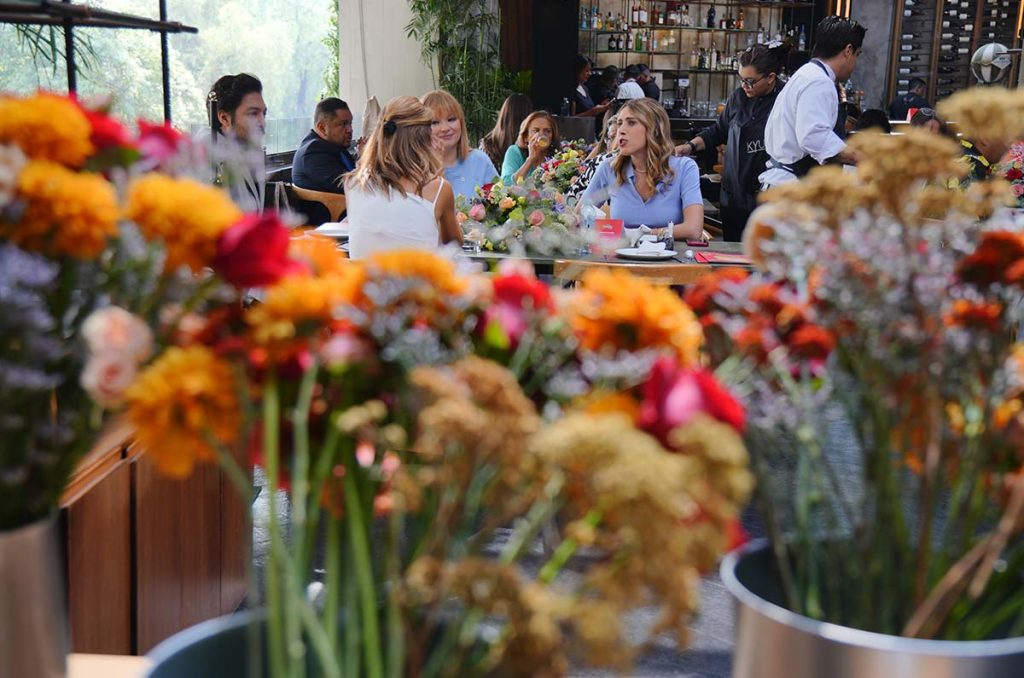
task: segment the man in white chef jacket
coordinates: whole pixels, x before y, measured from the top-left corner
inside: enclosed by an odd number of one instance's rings
[[[798,180],[813,168],[828,161],[837,161],[847,164],[855,164],[856,160],[846,147],[839,115],[838,83],[847,80],[853,71],[861,51],[866,29],[855,21],[837,16],[828,16],[817,25],[812,60],[796,71],[779,94],[767,121],[765,131],[765,145],[769,158],[766,171],[759,176],[764,188]]]

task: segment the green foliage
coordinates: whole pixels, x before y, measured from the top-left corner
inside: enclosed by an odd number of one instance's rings
[[[491,128],[503,100],[512,90],[513,77],[500,65],[497,46],[498,17],[488,9],[486,0],[408,0],[413,17],[406,27],[407,36],[420,42],[422,62],[432,68],[435,85],[448,91],[461,102],[465,110],[469,136],[474,143]]]
[[[328,32],[320,42],[329,50],[330,55],[324,75],[325,86],[320,95],[321,99],[328,97],[339,97],[340,75],[339,11],[338,0],[328,0],[329,15]]]

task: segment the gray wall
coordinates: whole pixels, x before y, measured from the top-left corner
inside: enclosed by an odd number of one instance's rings
[[[852,5],[851,18],[864,25],[867,29],[863,51],[852,77],[855,89],[865,91],[864,108],[888,108],[887,91],[890,52],[893,39],[893,22],[897,4],[890,0],[857,0]]]

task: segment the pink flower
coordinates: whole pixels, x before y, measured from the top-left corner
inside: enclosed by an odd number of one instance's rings
[[[744,427],[745,413],[743,406],[706,370],[683,368],[672,358],[660,358],[655,362],[647,381],[643,386],[644,399],[642,403],[638,422],[641,428],[657,438],[671,450],[670,435],[673,430],[689,423],[699,414],[705,414],[732,426],[742,433]]]
[[[123,355],[125,359],[138,364],[149,358],[153,349],[153,338],[151,329],[141,318],[117,306],[109,306],[97,310],[90,314],[83,324],[82,335],[91,354],[110,352]]]
[[[135,380],[138,370],[138,363],[131,355],[114,350],[104,350],[90,357],[81,376],[81,385],[95,402],[105,407],[111,407],[120,404],[127,389]]]
[[[543,223],[545,219],[545,215],[541,210],[537,209],[530,213],[528,219],[529,223],[533,226],[539,226]]]
[[[359,362],[370,357],[372,353],[364,341],[346,332],[333,334],[321,347],[319,353],[321,358],[328,367],[339,367]]]
[[[174,129],[169,123],[165,122],[159,125],[150,123],[140,119],[137,123],[139,131],[138,148],[144,158],[159,166],[177,155],[182,145],[187,142],[188,137]]]
[[[456,219],[458,224],[461,225],[468,221],[469,217],[463,212],[460,211],[456,213]]]
[[[486,215],[486,209],[483,204],[478,203],[471,206],[468,213],[469,218],[474,219],[472,220],[480,221],[484,219]]]
[[[1024,196],[1024,184],[1016,183],[1012,185],[1012,189],[1015,196],[1019,198]]]

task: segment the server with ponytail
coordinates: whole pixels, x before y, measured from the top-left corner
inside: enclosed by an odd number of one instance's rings
[[[677,155],[688,155],[724,144],[726,148],[722,176],[720,205],[724,236],[727,241],[739,241],[749,215],[753,210],[760,187],[759,175],[765,170],[768,159],[764,144],[765,125],[782,85],[779,75],[785,64],[790,45],[783,43],[776,46],[758,44],[747,49],[741,56],[737,75],[740,85],[731,95],[716,122],[702,131],[693,140],[676,147]]]

